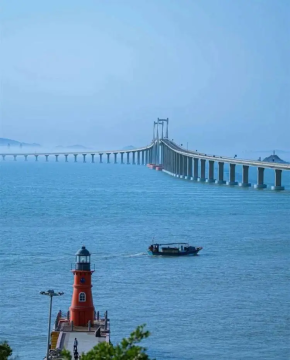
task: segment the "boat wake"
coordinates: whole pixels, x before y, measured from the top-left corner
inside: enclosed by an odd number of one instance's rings
[[[108,260],[116,258],[124,258],[137,257],[147,255],[147,253],[145,252],[139,252],[141,253],[131,254],[127,254],[129,253],[123,254],[113,254],[101,255],[97,256],[98,259],[103,260]]]
[[[126,255],[123,257],[137,257],[145,255],[147,255],[147,253],[145,252],[139,252],[141,253],[133,254]]]

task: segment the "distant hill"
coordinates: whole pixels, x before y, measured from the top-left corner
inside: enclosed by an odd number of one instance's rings
[[[136,148],[137,147],[135,147],[131,145],[127,146],[126,146],[121,149],[124,150],[132,150]]]
[[[35,143],[31,143],[33,144],[21,142],[15,140],[4,138],[0,138],[0,146],[4,146],[19,147],[39,147],[42,145]]]
[[[275,155],[271,155],[263,159],[264,162],[268,162],[283,163],[287,163],[287,162],[279,158],[279,156]]]

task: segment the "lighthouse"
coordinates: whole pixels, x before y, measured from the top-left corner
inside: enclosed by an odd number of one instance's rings
[[[92,290],[91,292],[92,285],[91,281],[92,273],[94,272],[91,268],[90,257],[91,255],[84,245],[80,249],[75,255],[76,256],[74,269],[72,271],[74,276],[73,291],[72,300],[70,310],[70,320],[73,321],[74,326],[88,326],[89,321],[92,325],[94,321],[94,315],[95,311],[93,303]]]

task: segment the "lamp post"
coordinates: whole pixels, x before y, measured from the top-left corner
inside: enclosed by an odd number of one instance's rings
[[[55,296],[60,296],[64,294],[63,292],[54,292],[54,290],[49,290],[47,291],[41,291],[40,294],[42,295],[46,295],[50,297],[49,317],[48,322],[48,332],[47,343],[47,347],[46,360],[50,359],[49,358],[49,354],[50,336],[51,319],[52,303],[52,298]]]

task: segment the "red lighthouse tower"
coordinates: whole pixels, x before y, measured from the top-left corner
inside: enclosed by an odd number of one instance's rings
[[[89,321],[93,324],[94,320],[94,308],[91,287],[92,289],[91,278],[93,272],[95,272],[91,270],[90,261],[90,252],[83,246],[76,254],[76,258],[75,269],[72,271],[74,275],[73,293],[71,305],[70,310],[70,321],[74,321],[73,322],[75,326],[87,326]]]

